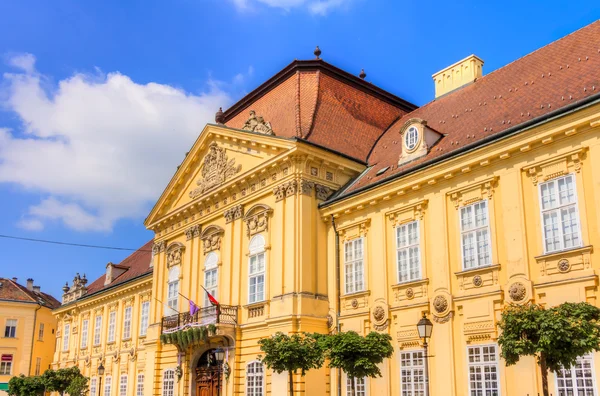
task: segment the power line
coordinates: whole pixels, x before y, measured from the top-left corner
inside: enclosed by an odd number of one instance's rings
[[[102,249],[114,250],[127,251],[152,251],[147,249],[137,249],[118,247],[108,246],[94,245],[73,243],[40,239],[20,237],[0,234],[0,238],[19,240],[31,242],[43,243],[61,245],[68,246],[89,248]]]

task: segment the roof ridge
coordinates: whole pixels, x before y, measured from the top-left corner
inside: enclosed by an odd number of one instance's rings
[[[321,81],[320,70],[316,70],[316,97],[312,115],[308,130],[308,133],[302,138],[304,139],[308,139],[308,138],[312,133],[314,129],[315,120],[320,103],[321,93],[320,87]]]
[[[3,278],[6,279],[14,285],[19,291],[30,299],[32,300],[30,301],[36,302],[36,301],[29,293],[22,289],[24,288],[24,287],[18,283],[12,280],[13,279]]]

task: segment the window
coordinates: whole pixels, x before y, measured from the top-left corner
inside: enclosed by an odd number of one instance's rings
[[[111,396],[112,386],[112,378],[111,376],[107,376],[105,379],[104,392],[104,396]]]
[[[140,336],[146,336],[149,323],[149,316],[150,302],[146,301],[142,303],[141,308],[140,332]]]
[[[119,396],[127,396],[127,386],[128,378],[126,374],[124,374],[120,376],[119,389]]]
[[[401,396],[419,396],[424,395],[425,389],[425,379],[424,356],[424,351],[412,351],[410,352],[402,352],[400,357],[401,361]]]
[[[218,277],[217,279],[218,271],[218,257],[216,253],[211,252],[206,256],[205,263],[205,289],[213,296],[218,299],[217,295],[218,287]],[[204,306],[207,307],[211,306],[210,302],[206,293],[204,293]]]
[[[1,354],[0,367],[0,375],[10,375],[12,374],[11,369],[12,369],[12,365],[13,355],[7,355],[3,354],[2,356]]]
[[[350,293],[359,292],[364,290],[363,268],[364,268],[363,260],[364,248],[364,238],[359,238],[345,243],[345,290],[347,294]]]
[[[575,366],[568,369],[561,369],[556,374],[556,386],[558,396],[569,396],[573,395],[592,396],[597,395],[594,376],[593,359],[589,354],[578,358]]]
[[[577,205],[577,199],[574,176],[568,175],[563,177],[540,184],[540,190],[541,212],[543,227],[544,251],[548,253],[581,246],[582,244],[579,227],[579,217]]]
[[[39,341],[43,341],[44,333],[44,327],[45,327],[44,323],[40,323],[39,329],[38,332],[38,339]]]
[[[496,354],[496,345],[488,345],[486,346],[475,346],[467,348],[468,354],[469,378],[469,391],[470,396],[500,396],[498,376],[498,360]]]
[[[397,248],[398,282],[405,282],[421,279],[420,247],[419,224],[417,220],[397,227],[396,226]]]
[[[463,264],[463,269],[468,269],[491,265],[491,250],[490,235],[488,215],[488,202],[485,200],[461,208],[460,213],[460,217]]]
[[[411,151],[415,149],[419,140],[419,133],[417,128],[413,126],[408,129],[405,133],[404,140],[405,146],[408,151]]]
[[[263,396],[265,391],[264,388],[264,373],[263,364],[257,361],[253,361],[248,364],[246,370],[246,396]]]
[[[355,391],[355,395],[358,396],[365,396],[367,395],[366,386],[366,382],[365,378],[354,378]],[[353,395],[352,390],[352,379],[347,377],[346,382],[346,392],[347,396],[351,396]]]
[[[101,341],[101,334],[102,320],[102,316],[99,315],[95,317],[94,341],[94,346],[96,346],[100,345]]]
[[[116,311],[113,311],[109,313],[108,336],[107,341],[108,342],[114,342],[115,340],[116,320]]]
[[[137,383],[136,392],[136,396],[145,396],[144,393],[144,374],[138,374],[137,377]]]
[[[163,376],[163,391],[162,395],[165,396],[174,396],[175,380],[175,372],[173,369],[169,369],[164,371]]]
[[[35,373],[36,376],[40,375],[41,365],[41,359],[42,358],[38,357],[36,358]]]
[[[123,327],[123,339],[130,339],[131,337],[131,328],[132,312],[132,308],[133,307],[129,306],[125,308]]]
[[[68,323],[64,325],[63,332],[63,340],[62,351],[68,351],[69,347],[70,327],[70,323],[69,325]]]
[[[81,348],[86,348],[88,343],[89,321],[90,320],[86,319],[82,321],[81,340]]]
[[[264,238],[260,235],[256,235],[251,239],[249,247],[250,252],[249,261],[249,303],[259,302],[265,300],[265,247],[264,249],[265,243]]]
[[[14,338],[16,337],[16,333],[17,321],[16,319],[7,319],[6,321],[4,337],[9,338]]]
[[[96,377],[92,377],[90,380],[90,386],[89,395],[92,396],[97,395],[97,379]]]
[[[177,313],[178,309],[179,285],[179,266],[174,266],[169,270],[168,281],[168,289],[167,304],[168,308],[169,308]]]

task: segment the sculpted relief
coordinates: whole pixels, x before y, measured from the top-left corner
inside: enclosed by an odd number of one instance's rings
[[[228,179],[232,177],[241,170],[241,165],[235,165],[235,158],[228,159],[225,149],[219,147],[214,141],[209,147],[209,151],[205,157],[201,174],[202,178],[196,182],[198,187],[190,192],[190,197],[195,198],[208,191],[222,184]]]
[[[262,133],[268,135],[275,135],[273,131],[270,123],[265,121],[262,116],[257,116],[255,111],[251,109],[249,119],[245,123],[242,129],[253,132]]]

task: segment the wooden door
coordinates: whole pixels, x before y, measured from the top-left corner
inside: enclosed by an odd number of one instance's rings
[[[196,396],[218,396],[219,384],[219,370],[215,368],[196,368]]]

